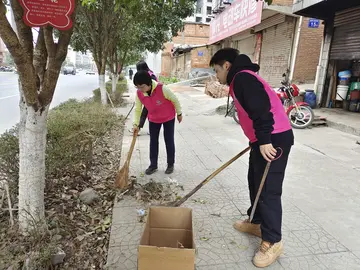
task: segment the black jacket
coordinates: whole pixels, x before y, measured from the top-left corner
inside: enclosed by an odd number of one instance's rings
[[[277,134],[271,134],[273,131],[274,119],[271,111],[271,106],[269,97],[262,83],[254,76],[248,73],[237,73],[243,70],[250,70],[254,72],[258,72],[260,68],[259,65],[252,63],[249,57],[241,53],[235,60],[227,76],[227,83],[229,86],[234,79],[233,86],[234,94],[236,98],[247,113],[249,117],[253,122],[253,127],[255,131],[255,134],[258,140],[257,143],[260,145],[272,143],[275,145],[291,145],[294,143],[294,139],[292,130]]]

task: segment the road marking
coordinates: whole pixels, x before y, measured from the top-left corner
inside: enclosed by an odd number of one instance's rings
[[[16,82],[12,82],[14,83],[6,83],[0,84],[0,86],[5,86],[16,85]]]
[[[19,96],[18,93],[17,95],[13,95],[4,97],[0,97],[0,101],[1,100],[5,99]]]

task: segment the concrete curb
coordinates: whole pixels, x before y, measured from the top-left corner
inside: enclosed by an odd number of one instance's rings
[[[327,117],[327,121],[326,121],[329,127],[343,132],[349,134],[353,135],[358,136],[360,137],[360,128],[355,128],[351,126],[340,123],[330,120]]]

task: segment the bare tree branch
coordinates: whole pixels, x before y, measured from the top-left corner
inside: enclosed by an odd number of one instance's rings
[[[53,27],[49,26],[43,28],[45,45],[48,53],[49,60],[51,61],[51,59],[55,59],[56,53],[56,46],[54,42],[53,35]]]
[[[33,39],[32,28],[26,25],[23,20],[23,9],[20,4],[18,0],[11,0],[10,2],[14,17],[20,42],[25,52],[27,57],[29,57],[29,61],[31,62],[33,61],[32,56],[33,58]]]
[[[45,71],[43,80],[42,87],[39,94],[39,100],[40,104],[44,107],[51,103],[61,69],[61,65],[66,58],[68,50],[68,46],[70,42],[71,36],[73,32],[73,26],[70,30],[64,31],[60,31],[59,38],[57,43],[54,42],[53,27],[48,26],[48,27],[43,28],[44,40],[45,46],[47,51],[48,59],[47,67]],[[77,5],[76,5],[75,10],[70,18],[74,21],[77,8]],[[76,4],[80,2],[76,0]]]
[[[73,24],[73,26],[70,30],[64,31],[60,31],[60,35],[58,41],[56,55],[56,60],[61,62],[65,61],[68,50],[68,46],[70,42],[72,34],[73,34],[74,26]],[[75,15],[76,14],[78,10],[78,6],[80,3],[80,1],[79,0],[75,0],[76,2],[74,11],[71,16],[71,19],[75,25]]]
[[[34,52],[34,58],[33,63],[34,67],[39,79],[39,83],[40,85],[43,80],[43,78],[46,67],[47,61],[47,56],[48,58],[45,42],[44,36],[44,32],[43,28],[40,28],[40,29]],[[40,87],[39,84],[38,87]]]
[[[56,60],[63,62],[66,58],[66,57],[68,50],[68,46],[70,42],[71,36],[73,31],[72,29],[68,31],[62,31],[59,38],[58,43],[56,54]]]

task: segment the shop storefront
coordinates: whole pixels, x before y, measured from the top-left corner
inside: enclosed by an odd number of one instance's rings
[[[260,55],[260,61],[261,68],[259,74],[272,85],[275,86],[279,84],[282,79],[282,74],[286,72],[290,68],[291,62],[291,57],[293,44],[296,19],[293,17],[282,14],[278,14],[264,21],[255,28],[255,32],[262,33],[262,43]]]
[[[358,17],[360,13],[360,6],[335,13],[333,36],[329,58],[330,62],[328,72],[330,79],[329,88],[326,103],[330,107],[342,107],[346,110],[356,112],[360,112],[360,29],[360,21]]]
[[[232,47],[237,49],[242,53],[246,54],[250,57],[253,62],[254,60],[256,44],[256,35],[255,35],[250,31],[245,31],[245,33],[239,34],[232,37]]]
[[[347,111],[360,112],[360,22],[359,18],[360,10],[360,4],[358,0],[338,1],[328,1],[322,0],[313,4],[303,1],[299,1],[294,7],[294,13],[309,17],[323,19],[326,25],[324,33],[322,52],[320,56],[316,84],[318,99],[318,103],[321,107],[334,108],[342,108]]]

